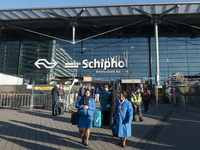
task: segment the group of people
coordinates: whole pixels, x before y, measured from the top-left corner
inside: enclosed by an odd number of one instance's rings
[[[141,95],[139,87],[131,94],[130,100],[127,99],[128,95],[125,91],[121,92],[118,99],[117,93],[115,89],[106,85],[105,86],[102,92],[97,88],[92,87],[92,90],[86,89],[84,85],[79,89],[79,97],[77,101],[75,106],[78,110],[79,119],[78,122],[78,126],[80,133],[82,137],[82,144],[88,146],[89,142],[90,130],[92,127],[93,122],[92,121],[93,116],[93,112],[96,108],[95,103],[100,101],[100,105],[101,111],[103,115],[103,126],[110,127],[114,126],[113,134],[120,138],[118,144],[125,148],[126,142],[127,137],[131,136],[132,133],[131,128],[131,124],[132,120],[136,120],[135,117],[137,110],[139,113],[139,117],[140,121],[143,121],[141,110],[141,104],[143,99],[145,112],[148,112],[148,105],[150,101],[150,96],[148,90],[144,90],[144,91]],[[59,101],[62,97],[64,93],[62,87],[57,84],[52,90],[52,115],[57,116],[58,111]]]
[[[94,102],[99,102],[100,91],[98,87],[97,87],[95,90],[94,85],[91,90],[91,97],[96,101]],[[78,95],[82,97],[84,96],[85,90],[85,85],[83,85],[79,90],[79,94]]]
[[[111,87],[110,90],[112,91],[109,91],[107,84],[104,89],[100,95],[101,99],[101,108],[103,115],[103,122],[104,124],[108,124],[110,123],[108,118],[113,114],[111,112],[113,112],[114,116],[115,125],[114,132],[120,139],[118,143],[124,147],[126,146],[126,138],[130,136],[131,136],[131,126],[132,116],[133,112],[131,102],[125,98],[127,97],[127,92],[122,92],[121,91],[119,100],[111,101],[109,100],[112,99],[116,99],[115,93],[113,93],[113,89]],[[90,90],[86,89],[84,95],[79,97],[75,107],[78,108],[79,119],[78,124],[79,130],[82,137],[82,143],[87,146],[88,146],[89,142],[90,130],[92,127],[92,122],[93,112],[96,108],[95,105],[95,101],[92,97]],[[108,112],[111,107],[111,109],[109,115]],[[82,88],[79,90],[82,90],[83,86]]]
[[[149,112],[149,103],[151,103],[150,90],[149,92],[148,88],[144,89],[144,92],[143,90],[142,95],[140,89],[138,86],[135,90],[134,89],[131,95],[130,101],[132,102],[134,112],[133,110],[133,121],[136,121],[136,118],[135,118],[137,111],[139,115],[139,118],[140,122],[143,121],[142,112],[142,108],[141,110],[142,106],[141,107],[142,103],[143,100],[144,104],[144,110],[145,112]]]
[[[132,132],[131,129],[131,125],[132,119],[134,119],[136,112],[136,107],[139,112],[140,121],[143,121],[142,117],[141,108],[141,101],[143,98],[145,105],[145,110],[147,113],[148,109],[148,105],[150,101],[150,97],[147,89],[141,95],[140,90],[140,88],[137,88],[131,95],[131,96],[130,100],[127,99],[128,95],[125,91],[121,92],[119,97],[118,99],[116,91],[114,88],[110,87],[107,85],[105,85],[104,89],[101,93],[99,97],[100,97],[100,101],[101,111],[103,115],[103,125],[108,126],[112,126],[114,122],[114,128],[113,132],[115,136],[116,134],[120,139],[117,143],[123,147],[127,146],[126,145],[126,141],[127,137],[131,136]],[[79,93],[80,93],[80,95],[82,90],[84,94],[80,96],[77,102],[75,107],[78,108],[79,119],[78,124],[79,130],[82,137],[82,143],[86,145],[86,147],[89,143],[89,140],[90,130],[92,127],[92,122],[93,112],[96,108],[95,106],[95,102],[94,98],[97,98],[92,94],[94,90],[93,86],[91,91],[87,89],[83,86],[84,87],[80,88]]]
[[[175,89],[174,88],[169,86],[170,87],[167,86],[165,90],[165,95],[166,93],[167,98],[169,101],[169,103],[173,103],[171,102],[176,103],[175,94],[174,93]]]
[[[93,98],[96,103],[100,102],[101,107],[101,111],[103,115],[103,126],[109,126],[111,127],[113,123],[113,119],[114,113],[115,103],[117,99],[116,91],[111,86],[109,89],[108,85],[105,85],[105,87],[103,91],[101,93],[97,86],[96,90],[93,86],[90,93],[90,97]],[[79,90],[79,95],[80,97],[84,97],[85,95],[85,86],[83,85]]]

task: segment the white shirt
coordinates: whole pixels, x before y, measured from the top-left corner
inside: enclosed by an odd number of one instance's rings
[[[167,92],[169,96],[170,94],[171,96],[171,88],[169,88]]]

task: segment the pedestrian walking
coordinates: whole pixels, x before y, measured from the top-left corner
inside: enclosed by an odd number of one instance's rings
[[[123,145],[121,146],[124,147],[126,146],[126,139],[131,136],[132,132],[131,129],[131,125],[133,113],[132,105],[130,101],[126,99],[127,95],[127,93],[123,91],[123,92],[120,93],[120,99],[116,101],[114,116],[115,123],[114,134],[121,138],[120,139],[118,142],[119,145]]]
[[[104,91],[102,91],[101,95],[101,99],[100,103],[101,109],[103,116],[103,125],[106,126],[108,125],[109,121],[109,113],[110,109],[108,104],[109,102],[110,92],[108,90],[108,85],[105,85]]]
[[[95,90],[94,86],[92,86],[91,92],[91,96],[94,100],[95,96]]]
[[[78,108],[78,112],[79,118],[78,123],[78,127],[82,137],[82,144],[85,144],[87,147],[89,143],[90,130],[92,127],[92,122],[93,112],[96,108],[95,105],[94,100],[95,99],[91,98],[91,94],[89,90],[87,90],[89,89],[85,90],[85,95],[79,98],[77,102],[75,107]]]
[[[85,93],[85,85],[83,85],[79,90],[78,96],[81,97],[83,97]]]
[[[133,105],[133,120],[136,121],[136,120],[135,116],[138,111],[139,114],[139,118],[140,122],[143,121],[142,113],[141,108],[142,99],[140,91],[140,89],[141,88],[137,87],[135,93],[132,93],[131,95],[131,99],[130,99]]]
[[[171,87],[169,87],[167,91],[168,96],[169,100],[169,103],[172,103],[172,96],[171,91]]]
[[[60,85],[59,88],[60,95],[59,98],[58,111],[58,113],[59,115],[64,114],[63,107],[64,91],[62,85]]]
[[[112,87],[110,87],[109,91],[111,92],[109,100],[109,103],[108,103],[110,106],[109,121],[108,125],[109,123],[109,127],[112,127],[113,125],[114,119],[113,119],[115,108],[116,101],[118,100],[117,95],[116,89],[115,89]]]
[[[59,84],[56,84],[52,90],[51,92],[52,98],[52,115],[55,116],[53,115],[57,116],[58,111],[59,99],[60,93],[59,88]],[[54,107],[55,109],[55,114],[54,111]]]
[[[60,94],[59,98],[59,102],[62,102],[64,97],[64,91],[62,85],[60,85],[59,88]]]
[[[95,90],[95,102],[97,102],[98,104],[99,100],[100,90],[99,91],[98,86]]]
[[[149,93],[147,89],[144,89],[144,92],[142,94],[142,99],[144,103],[144,108],[145,112],[149,112],[149,103],[151,102],[151,98]]]
[[[176,101],[175,88],[172,87],[171,90],[172,97],[171,95],[172,99],[173,102],[175,105]]]

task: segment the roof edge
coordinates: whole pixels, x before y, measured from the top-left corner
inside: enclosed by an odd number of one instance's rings
[[[178,4],[176,5],[191,4],[200,4],[200,2],[172,2],[168,3],[146,3],[130,4],[118,4],[114,5],[116,4],[110,5],[96,5],[86,6],[88,5],[84,6],[75,6],[59,7],[46,7],[30,8],[25,8],[9,9],[4,9],[0,10],[1,11],[12,11],[27,10],[34,10],[49,9],[60,9],[75,8],[85,8],[100,7],[115,7],[119,6],[117,7],[122,6],[133,6],[148,5],[171,5]]]

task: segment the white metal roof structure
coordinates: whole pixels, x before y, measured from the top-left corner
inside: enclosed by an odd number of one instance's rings
[[[75,39],[87,39],[88,37],[92,38],[112,32],[113,36],[123,33],[122,37],[130,37],[130,35],[136,37],[150,37],[154,36],[153,28],[154,17],[147,17],[150,16],[159,16],[160,14],[164,14],[161,19],[158,20],[159,28],[159,36],[187,36],[185,37],[195,36],[200,33],[195,31],[200,29],[200,19],[199,15],[200,11],[200,2],[189,2],[185,3],[169,3],[147,4],[140,4],[100,6],[69,7],[49,8],[18,9],[6,10],[0,10],[0,30],[7,36],[6,39],[20,38],[18,36],[25,38],[26,33],[22,33],[21,31],[45,37],[59,40],[66,39],[70,39],[71,41],[62,40],[70,43],[75,44]],[[118,30],[119,33],[113,32]]]
[[[135,7],[151,14],[160,14],[176,5],[180,5],[178,6],[180,7],[170,12],[169,13],[169,14],[174,15],[192,14],[196,14],[200,13],[200,2],[189,2],[187,3],[174,3],[154,4],[141,4],[133,5],[135,4],[125,5],[121,5],[101,6],[94,6],[74,7],[50,8],[45,8],[25,9],[1,10],[0,11],[0,20],[2,21],[19,20],[40,19],[46,19],[55,18],[55,16],[49,15],[42,12],[42,10],[48,11],[55,14],[64,16],[65,17],[76,17],[79,12],[84,8],[86,9],[81,16],[82,17],[106,17],[123,16],[142,15],[136,11],[131,9],[131,5]]]

